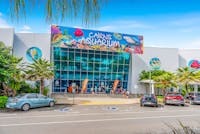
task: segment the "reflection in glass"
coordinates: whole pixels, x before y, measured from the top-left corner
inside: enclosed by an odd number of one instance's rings
[[[72,48],[62,48],[62,50],[59,48],[55,47],[51,50],[54,50],[53,53],[54,70],[55,75],[54,76],[53,88],[53,92],[65,92],[66,89],[70,84],[75,83],[80,86],[80,90],[82,85],[83,80],[87,78],[88,80],[87,91],[90,92],[92,87],[97,90],[102,86],[106,89],[105,93],[109,93],[112,88],[114,80],[118,79],[120,81],[117,87],[121,87],[121,86],[125,89],[127,89],[129,66],[130,55],[126,53],[120,53],[108,51],[103,51],[87,50]],[[56,79],[57,81],[57,86],[56,83]]]

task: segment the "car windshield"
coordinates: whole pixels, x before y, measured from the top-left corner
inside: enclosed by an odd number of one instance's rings
[[[195,96],[200,96],[200,93],[194,93]]]
[[[178,93],[175,93],[171,94],[167,94],[167,96],[180,96],[182,95]]]
[[[145,94],[144,97],[154,97],[154,95],[152,94]]]
[[[16,96],[16,98],[20,98],[26,95],[24,94],[20,94]]]

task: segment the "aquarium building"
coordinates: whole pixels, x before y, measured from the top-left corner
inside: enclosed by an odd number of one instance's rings
[[[200,68],[200,57],[198,49],[191,50],[193,49],[182,50],[175,48],[173,48],[143,47],[143,36],[137,35],[132,35],[100,31],[76,28],[65,27],[53,25],[51,28],[51,33],[15,33],[13,28],[0,28],[0,41],[4,42],[6,45],[14,47],[13,48],[12,52],[14,56],[23,57],[24,62],[32,62],[32,59],[44,58],[53,62],[54,64],[54,79],[45,83],[51,87],[51,92],[58,93],[71,92],[69,87],[77,88],[84,93],[89,93],[92,91],[101,91],[105,93],[110,93],[111,90],[117,91],[120,88],[128,90],[133,94],[138,94],[150,92],[149,85],[150,84],[141,82],[138,77],[142,70],[163,69],[163,70],[175,72],[178,67],[187,66],[194,67],[198,69]]]

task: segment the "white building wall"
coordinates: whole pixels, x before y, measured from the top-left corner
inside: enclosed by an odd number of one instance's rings
[[[200,49],[180,49],[179,52],[179,65],[180,67],[184,67],[188,66],[188,63],[192,60],[196,60],[200,61]]]
[[[176,71],[179,66],[183,67],[188,66],[188,62],[191,60],[199,60],[200,62],[200,52],[199,54],[200,49],[191,49],[179,50],[176,48],[164,48],[148,47],[144,47],[144,54],[140,55],[136,54],[132,54],[130,63],[129,74],[129,81],[128,86],[131,93],[138,94],[148,92],[148,86],[145,87],[144,85],[139,83],[138,81],[139,75],[140,74],[142,70],[149,70],[149,62],[151,58],[156,57],[160,59],[161,63],[161,69],[168,71],[172,71],[172,72]],[[37,47],[41,49],[44,58],[45,58],[50,61],[50,34],[46,33],[42,34],[30,33],[18,33],[14,34],[14,29],[12,28],[0,29],[0,30],[0,41],[3,41],[6,45],[11,46],[13,45],[13,54],[19,57],[23,57],[24,61],[27,61],[26,56],[26,51],[31,47]]]
[[[7,46],[11,46],[12,47],[13,46],[14,32],[14,28],[0,28],[0,41],[1,41]]]
[[[26,53],[29,48],[33,47],[37,47],[41,50],[42,54],[42,58],[44,58],[48,60],[50,60],[50,34],[44,33],[45,34],[39,33],[41,34],[31,33],[16,33],[14,36],[13,54],[14,55],[19,57],[23,57],[23,61],[25,62],[29,62],[27,58],[26,57]],[[46,86],[49,86],[51,93],[52,87],[52,85],[50,80],[46,80],[45,83]]]
[[[23,57],[23,60],[27,62],[28,62],[27,58],[26,57],[26,51],[31,47],[38,47],[42,52],[42,58],[44,58],[48,60],[50,60],[50,34],[44,33],[45,34],[27,33],[16,33],[14,37],[14,41],[13,54],[19,57]]]
[[[132,54],[132,68],[130,68],[132,71],[130,75],[129,88],[131,92],[132,93],[136,94],[137,93],[141,94],[149,91],[148,86],[145,86],[145,85],[138,82],[139,78],[139,74],[144,70],[150,70],[149,61],[150,63],[151,58],[152,58],[156,57],[160,59],[161,63],[161,68],[159,68],[163,70],[175,72],[177,69],[179,65],[178,59],[179,61],[178,53],[178,49],[176,48],[164,48],[148,47],[144,47],[144,54],[140,55]]]

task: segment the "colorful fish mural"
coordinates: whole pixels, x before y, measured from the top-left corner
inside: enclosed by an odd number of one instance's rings
[[[42,57],[42,53],[40,49],[37,47],[32,47],[28,49],[26,53],[26,57],[28,61],[33,62],[33,60],[37,60],[41,58]]]
[[[74,34],[76,37],[80,37],[84,35],[82,30],[80,29],[76,29],[76,32],[75,30]]]
[[[143,36],[137,35],[133,35],[117,33],[90,30],[86,29],[74,28],[52,25],[51,28],[51,44],[52,46],[63,47],[70,47],[82,49],[91,49],[105,51],[109,51],[122,52],[139,54],[143,54]]]
[[[192,69],[200,69],[200,61],[196,60],[190,60],[188,64],[188,66]]]
[[[161,62],[159,58],[155,57],[153,59],[152,57],[149,63],[152,69],[156,70],[160,69],[161,65]]]

